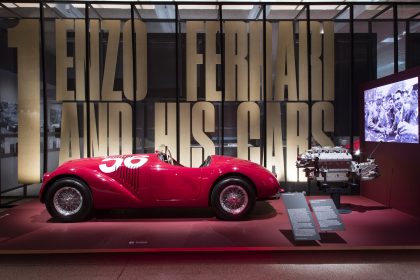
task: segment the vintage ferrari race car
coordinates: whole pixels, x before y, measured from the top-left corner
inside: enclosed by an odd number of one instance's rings
[[[275,176],[263,167],[252,162],[231,157],[223,156],[210,156],[197,168],[184,167],[173,159],[168,149],[151,154],[143,154],[90,158],[68,161],[57,168],[54,172],[44,174],[42,186],[40,192],[40,200],[45,204],[50,215],[60,222],[72,222],[90,219],[94,209],[169,207],[212,207],[218,218],[228,220],[239,220],[244,218],[252,211],[256,200],[275,199],[279,197],[280,186]]]

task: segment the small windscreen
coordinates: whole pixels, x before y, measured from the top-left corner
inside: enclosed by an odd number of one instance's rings
[[[418,114],[418,77],[415,77],[373,88],[364,91],[364,97],[365,141],[376,142],[419,143]]]

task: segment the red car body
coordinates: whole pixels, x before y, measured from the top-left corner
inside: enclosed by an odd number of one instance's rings
[[[271,199],[279,193],[280,187],[276,177],[265,168],[252,162],[231,157],[213,155],[208,160],[208,165],[196,168],[185,167],[176,163],[171,165],[160,158],[158,153],[153,154],[145,154],[89,158],[69,161],[61,165],[53,172],[44,174],[40,195],[41,202],[45,202],[45,194],[54,181],[66,177],[74,177],[85,182],[91,191],[94,209],[132,208],[155,207],[208,207],[210,203],[210,197],[212,189],[219,180],[228,176],[240,176],[253,184],[257,200]]]

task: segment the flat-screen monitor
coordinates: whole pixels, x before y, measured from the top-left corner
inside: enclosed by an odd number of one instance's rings
[[[370,88],[364,89],[364,140],[370,142],[384,142],[407,143],[419,143],[418,114],[418,76],[415,77],[402,79],[394,82]]]

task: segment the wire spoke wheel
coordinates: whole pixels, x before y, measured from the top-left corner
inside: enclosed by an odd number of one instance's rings
[[[51,185],[49,185],[45,195],[45,204],[48,211],[55,220],[61,222],[77,222],[86,220],[90,218],[93,212],[93,198],[90,190],[86,183],[76,178],[66,177],[55,180]]]
[[[53,201],[54,207],[61,215],[65,216],[69,216],[79,212],[82,207],[83,203],[83,197],[79,190],[73,187],[66,186],[61,188],[54,194]]]
[[[223,220],[241,220],[248,216],[254,207],[256,199],[256,195],[251,184],[248,180],[234,176],[230,176],[218,181],[213,188],[211,196],[211,205],[217,217]]]
[[[223,210],[233,215],[237,215],[242,213],[248,204],[248,194],[246,190],[242,186],[238,185],[229,185],[223,189],[219,196],[220,200],[220,204]]]

